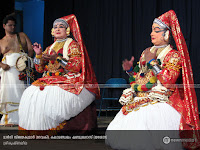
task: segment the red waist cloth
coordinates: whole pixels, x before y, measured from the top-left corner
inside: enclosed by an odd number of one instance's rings
[[[57,86],[67,91],[79,95],[83,88],[84,87],[95,94],[96,94],[95,91],[98,87],[98,85],[90,83],[85,83],[80,80],[80,79],[82,76],[74,78],[71,78],[69,79],[65,77],[61,76],[51,76],[47,77],[44,77],[39,79],[32,83],[32,85],[39,86],[42,91],[46,86],[52,85],[50,86]]]

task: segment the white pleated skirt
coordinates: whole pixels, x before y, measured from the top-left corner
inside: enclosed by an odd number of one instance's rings
[[[106,132],[107,137],[106,144],[110,146],[114,149],[133,150],[145,150],[166,149],[175,150],[182,149],[182,145],[181,142],[177,143],[172,143],[174,142],[169,143],[169,138],[175,138],[175,139],[179,138],[179,128],[181,116],[173,107],[166,103],[158,103],[151,105],[150,103],[148,106],[142,107],[137,111],[133,111],[124,116],[121,109],[109,125]],[[167,139],[168,141],[163,141]]]
[[[57,86],[45,86],[44,90],[41,91],[37,86],[32,85],[26,89],[23,94],[21,100],[19,108],[19,126],[27,130],[47,130],[52,128],[56,128],[59,124],[66,120],[68,120],[72,117],[74,117],[84,110],[85,108],[93,102],[95,98],[94,94],[89,91],[85,88],[83,88],[83,89],[79,95],[74,94],[64,90]]]

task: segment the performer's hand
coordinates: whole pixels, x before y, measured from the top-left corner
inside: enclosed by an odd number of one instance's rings
[[[148,63],[151,59],[156,59],[156,54],[158,49],[155,49],[154,53],[151,53],[150,48],[151,50],[150,46],[149,48],[145,49],[144,54],[145,61]]]
[[[133,67],[134,56],[132,56],[130,61],[129,62],[126,58],[122,63],[123,70],[127,71],[130,70],[131,67]]]
[[[4,71],[6,71],[10,69],[10,66],[6,64],[3,64],[2,62],[1,67]]]
[[[48,55],[50,54],[43,54],[42,57],[44,60],[56,60],[57,56],[58,57],[57,53],[53,50],[52,49],[52,54]]]
[[[41,55],[42,53],[42,51],[41,44],[39,44],[36,42],[32,45],[33,49],[37,55]]]

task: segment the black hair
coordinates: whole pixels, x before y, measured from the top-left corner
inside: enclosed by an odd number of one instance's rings
[[[170,32],[169,35],[169,44],[175,49],[176,49],[176,45],[171,33],[170,29],[169,32]],[[164,33],[161,35],[164,37],[166,33],[166,31],[169,29],[165,28],[164,29]]]
[[[176,45],[171,32],[170,30],[169,33],[170,31],[169,36],[169,44],[174,48],[172,49],[176,49]],[[164,36],[166,33],[166,31],[169,29],[166,29],[165,33],[164,31]]]
[[[6,16],[3,20],[3,24],[7,24],[9,20],[11,20],[15,22],[15,25],[17,23],[15,17],[13,15],[10,15]]]

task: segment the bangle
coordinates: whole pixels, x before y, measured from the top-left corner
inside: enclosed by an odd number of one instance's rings
[[[153,66],[152,69],[152,70],[154,73],[156,75],[162,71],[162,70],[158,64],[157,64]]]
[[[42,62],[41,61],[40,59],[35,57],[33,62],[38,65]]]
[[[59,62],[59,63],[65,67],[66,66],[68,62],[63,59],[59,57],[58,56],[56,60]]]
[[[133,67],[132,67],[128,70],[126,71],[129,73],[133,71]]]
[[[36,58],[41,59],[42,58],[42,54],[38,55],[36,53]]]
[[[151,61],[155,60],[156,59],[152,59],[148,62],[151,63]]]
[[[158,65],[159,64],[157,60],[152,60],[150,63],[151,66]]]

